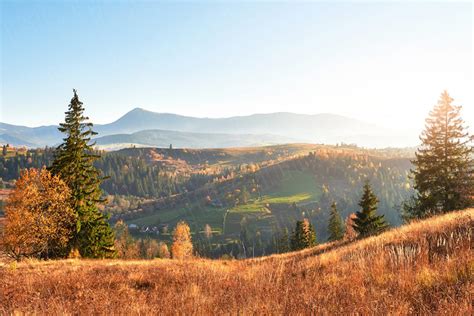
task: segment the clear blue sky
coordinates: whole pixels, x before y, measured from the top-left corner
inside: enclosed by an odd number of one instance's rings
[[[408,3],[304,3],[196,2],[188,3],[164,2],[92,1],[87,3],[76,1],[3,1],[1,5],[1,104],[0,121],[31,126],[55,124],[61,121],[74,87],[78,90],[89,116],[96,123],[111,122],[136,106],[159,112],[168,112],[203,117],[218,117],[284,111],[313,114],[327,112],[345,115],[388,126],[422,127],[425,117],[444,88],[448,90],[459,104],[464,105],[464,118],[474,125],[473,82],[473,9],[470,3],[445,4]]]

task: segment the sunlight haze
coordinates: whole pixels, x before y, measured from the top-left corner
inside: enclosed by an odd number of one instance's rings
[[[463,116],[472,126],[474,115],[473,96],[472,5],[468,3],[339,3],[334,5],[325,3],[165,3],[100,3],[52,2],[44,3],[3,1],[1,5],[1,122],[31,126],[55,124],[60,122],[73,88],[77,88],[94,123],[110,123],[136,107],[154,111],[201,117],[225,117],[257,113],[290,112],[310,114],[329,113],[347,116],[390,128],[407,128],[421,130],[426,116],[444,89],[448,90],[457,104],[464,105]]]

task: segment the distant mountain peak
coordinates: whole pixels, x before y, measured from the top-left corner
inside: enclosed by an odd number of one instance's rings
[[[139,107],[135,107],[112,123],[95,125],[95,131],[99,133],[98,137],[119,134],[131,134],[146,130],[163,130],[174,131],[173,138],[173,143],[178,142],[179,134],[175,132],[239,135],[247,134],[261,137],[266,135],[279,136],[282,142],[286,142],[290,139],[299,142],[334,144],[341,142],[373,147],[402,146],[413,145],[413,142],[406,142],[410,139],[418,139],[412,135],[407,139],[407,133],[390,131],[372,124],[339,115],[329,113],[311,114],[313,115],[285,112],[261,113],[250,115],[219,118],[202,118],[150,111]],[[0,124],[2,139],[1,143],[9,140],[37,146],[54,145],[61,141],[62,137],[55,126],[32,128],[4,124]],[[195,144],[191,147],[208,146],[213,145],[194,136]],[[272,138],[270,143],[277,143],[276,139]],[[244,145],[248,145],[248,141],[240,141]],[[233,146],[239,145],[235,142]]]

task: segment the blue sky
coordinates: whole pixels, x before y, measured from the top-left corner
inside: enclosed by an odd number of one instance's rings
[[[336,113],[391,127],[423,128],[424,119],[443,89],[448,89],[458,104],[464,105],[464,118],[474,125],[473,84],[473,56],[472,3],[397,3],[251,2],[162,2],[92,1],[86,2],[64,1],[1,1],[1,78],[0,121],[31,126],[56,124],[62,120],[73,88],[77,89],[91,119],[97,123],[111,122],[136,106],[158,112],[168,112],[203,117],[220,117],[284,111],[302,113]]]

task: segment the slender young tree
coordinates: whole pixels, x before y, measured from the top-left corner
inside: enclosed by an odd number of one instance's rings
[[[185,259],[193,257],[193,246],[191,238],[191,232],[189,226],[183,221],[178,222],[174,231],[173,232],[173,242],[171,248],[171,254],[173,259]]]
[[[330,235],[328,239],[330,241],[334,241],[342,239],[344,236],[344,225],[341,217],[337,209],[336,203],[334,201],[331,206],[331,210],[330,215],[328,227],[329,233]]]
[[[425,128],[420,137],[422,145],[416,154],[416,158],[413,162],[415,168],[412,173],[417,193],[413,198],[405,203],[403,208],[405,219],[422,218],[432,215],[466,208],[473,205],[474,187],[474,163],[473,156],[474,150],[472,145],[473,137],[469,135],[460,114],[461,106],[452,105],[453,100],[445,90],[436,105],[427,118]]]
[[[301,221],[297,221],[296,224],[295,230],[293,233],[290,241],[292,250],[299,250],[317,245],[315,231],[312,225],[307,218]]]
[[[101,193],[100,185],[102,178],[99,171],[94,167],[93,162],[100,157],[93,152],[93,144],[90,144],[91,137],[97,134],[92,131],[92,123],[88,122],[89,118],[84,115],[83,103],[79,99],[75,89],[74,93],[65,116],[65,122],[60,124],[59,131],[65,134],[62,144],[57,147],[54,161],[50,169],[54,175],[58,175],[71,188],[72,198],[72,205],[77,217],[76,232],[71,242],[71,249],[78,250],[81,256],[97,258],[114,256],[114,234],[107,221],[107,217],[98,210],[97,203],[101,202]]]
[[[364,184],[363,194],[361,199],[359,203],[361,210],[356,212],[356,216],[353,221],[354,222],[353,227],[360,237],[365,237],[379,233],[388,228],[388,224],[385,221],[383,215],[377,215],[377,208],[378,200],[375,194],[374,194],[368,181]]]

